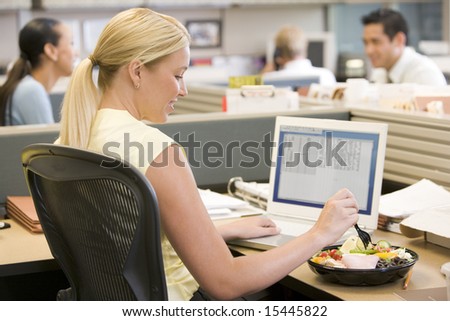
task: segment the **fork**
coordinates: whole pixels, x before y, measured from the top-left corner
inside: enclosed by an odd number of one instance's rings
[[[354,226],[357,232],[359,237],[363,243],[366,249],[367,249],[368,245],[372,243],[370,234],[363,230],[356,224]]]

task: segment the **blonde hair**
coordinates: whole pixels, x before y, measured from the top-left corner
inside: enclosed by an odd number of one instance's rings
[[[190,38],[186,28],[175,18],[155,12],[147,8],[133,8],[119,13],[111,19],[102,32],[98,40],[96,47],[90,56],[82,61],[74,71],[63,101],[61,119],[60,144],[81,148],[87,148],[91,124],[96,113],[100,99],[100,95],[110,84],[118,69],[136,59],[140,60],[143,65],[149,66],[155,63],[160,59],[175,52],[180,49],[189,46]],[[93,68],[97,65],[99,69],[98,78],[98,89],[94,83],[92,77]]]
[[[295,26],[283,26],[278,32],[275,38],[275,45],[278,50],[281,57],[286,58],[290,60],[294,59],[299,56],[306,57],[307,49],[307,40],[302,30]]]

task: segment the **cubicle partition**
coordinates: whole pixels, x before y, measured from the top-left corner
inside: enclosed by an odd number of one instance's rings
[[[450,191],[450,115],[436,115],[423,112],[404,112],[394,110],[351,108],[351,121],[385,122],[389,125],[384,171],[384,181],[398,182],[407,186],[415,183],[423,178],[429,179]]]
[[[268,161],[276,116],[282,114],[238,115],[229,115],[221,113],[206,113],[172,116],[167,124],[153,125],[180,142],[185,149],[199,187],[223,191],[231,177],[240,176],[245,180],[268,181],[270,166]],[[358,121],[380,121],[389,123],[388,142],[384,178],[406,184],[413,183],[423,177],[430,178],[448,188],[450,180],[449,174],[450,138],[450,119],[400,113],[386,113],[382,111],[317,106],[304,108],[295,112],[281,113],[286,116],[325,118]],[[30,233],[16,222],[11,220],[12,227],[4,231],[5,250],[0,253],[0,300],[52,300],[57,290],[68,286],[65,277],[52,257],[44,237]],[[28,195],[20,159],[22,148],[33,143],[51,143],[58,137],[59,125],[44,126],[22,126],[0,127],[0,219],[5,210],[6,195]],[[377,291],[360,288],[356,294],[319,282],[306,266],[302,266],[281,281],[281,285],[320,300],[336,299],[355,300],[367,298],[371,300],[398,300],[393,294],[395,283],[377,287]],[[409,240],[400,235],[388,235],[383,231],[375,231],[374,236],[379,239],[390,239],[418,251],[425,259],[419,261],[414,270],[420,276],[409,286],[413,289],[442,286],[444,281],[436,270],[448,257],[448,250],[420,239]],[[427,278],[419,277],[426,274]]]
[[[221,113],[211,113],[200,115],[179,115],[170,117],[169,123],[154,125],[180,143],[185,149],[195,177],[199,187],[224,191],[228,180],[234,176],[241,176],[246,180],[267,181],[269,176],[270,163],[268,163],[270,150],[276,114],[252,115],[228,115]],[[0,218],[5,215],[6,195],[29,195],[24,178],[21,165],[21,152],[24,147],[33,143],[51,143],[55,141],[59,132],[59,125],[52,125],[20,126],[0,127],[0,175],[2,182],[0,186]],[[330,107],[304,109],[300,111],[286,113],[282,115],[329,118],[349,120],[349,113],[344,110],[336,110]]]
[[[384,184],[388,181],[406,186],[414,183],[423,178],[428,178],[450,190],[450,118],[378,110],[335,108],[328,106],[303,107],[297,111],[279,113],[241,114],[208,113],[170,116],[168,123],[153,125],[172,137],[184,147],[199,188],[208,188],[219,191],[225,191],[228,180],[235,176],[241,176],[244,180],[263,182],[268,180],[270,169],[270,159],[276,115],[324,118],[358,121],[385,122],[389,124],[389,128],[384,175]],[[6,195],[29,195],[23,176],[20,160],[21,151],[27,145],[38,142],[51,143],[58,137],[59,125],[0,127],[0,175],[2,182],[0,186],[0,216],[5,214]]]
[[[219,82],[204,84],[206,83],[196,83],[188,84],[188,95],[184,97],[180,97],[175,110],[176,114],[198,113],[213,112],[218,112],[222,111],[223,105],[223,100],[226,95],[226,91],[228,87],[228,83]],[[319,76],[296,76],[294,77],[286,76],[276,79],[264,80],[264,84],[273,86],[277,88],[290,88],[296,90],[298,90],[303,87],[308,88],[311,84],[319,82]]]
[[[231,177],[239,176],[248,181],[268,182],[270,169],[271,150],[276,116],[283,115],[297,117],[310,117],[349,120],[349,112],[344,109],[337,109],[327,106],[316,108],[307,108],[292,112],[236,115],[229,115],[221,113],[213,113],[189,117],[190,121],[172,122],[155,126],[168,135],[175,138],[185,149],[199,188],[208,188],[220,191],[225,191],[227,182]]]
[[[29,195],[28,189],[26,185],[21,164],[21,152],[24,147],[33,143],[51,143],[55,141],[59,133],[59,125],[27,125],[25,126],[16,126],[0,127],[0,177],[1,181],[0,188],[0,218],[6,214],[5,204],[7,195],[13,195],[20,196]]]

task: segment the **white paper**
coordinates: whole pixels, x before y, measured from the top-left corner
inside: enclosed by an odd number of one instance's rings
[[[211,191],[212,190],[205,190],[199,189],[200,195],[205,206],[208,210],[215,209],[234,209],[246,207],[248,204],[247,202],[230,196]]]
[[[418,212],[442,206],[450,206],[450,192],[438,185],[427,179],[422,179],[422,180],[412,185],[398,191],[388,194],[382,195],[380,198],[379,213],[391,217],[407,217]]]
[[[241,208],[234,209],[220,210],[214,211],[216,210],[208,210],[210,217],[213,221],[218,220],[236,218],[247,216],[260,215],[266,212],[260,208],[249,205],[248,206]]]
[[[264,212],[262,209],[252,206],[246,201],[223,194],[218,193],[210,190],[206,190],[198,189],[203,202],[212,220],[236,218],[244,216],[256,215],[261,214]]]
[[[402,221],[401,224],[408,227],[426,232],[432,233],[440,236],[450,238],[450,205],[437,208],[421,211],[417,213],[410,216]]]

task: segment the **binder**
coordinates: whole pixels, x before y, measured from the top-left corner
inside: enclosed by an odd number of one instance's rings
[[[267,206],[267,201],[269,193],[268,189],[270,184],[266,183],[247,182],[243,181],[242,177],[234,177],[229,180],[227,187],[228,195],[247,201],[247,202],[260,208],[266,210]]]

